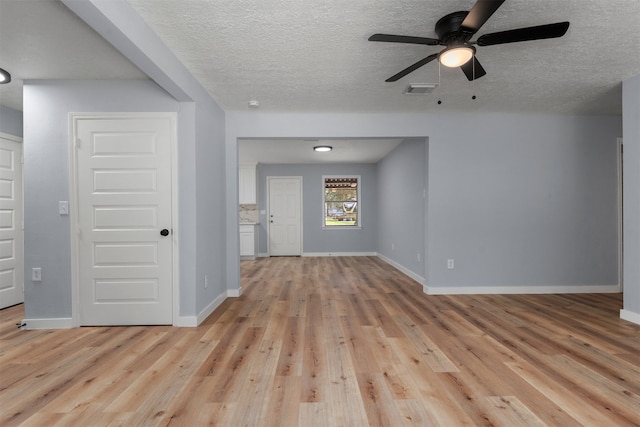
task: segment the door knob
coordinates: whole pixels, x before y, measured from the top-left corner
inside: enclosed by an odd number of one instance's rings
[[[166,236],[169,235],[169,230],[167,229],[162,229],[160,232],[160,233],[162,236]]]

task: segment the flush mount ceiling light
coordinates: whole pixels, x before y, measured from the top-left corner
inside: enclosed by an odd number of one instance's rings
[[[445,66],[453,68],[462,66],[468,62],[472,58],[475,53],[475,49],[473,46],[463,45],[449,47],[440,52],[438,59],[441,64]]]
[[[332,150],[332,147],[327,145],[322,145],[318,146],[314,146],[314,151],[319,152],[328,152]]]
[[[0,69],[0,84],[6,84],[10,82],[11,81],[11,77],[10,73],[1,68]]]

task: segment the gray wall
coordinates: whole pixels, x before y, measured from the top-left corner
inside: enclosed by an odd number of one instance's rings
[[[28,273],[32,267],[38,266],[43,268],[43,282],[35,284],[27,279],[25,285],[25,318],[71,318],[71,269],[69,217],[60,217],[57,212],[58,200],[69,200],[69,143],[68,134],[69,112],[129,112],[177,111],[180,105],[153,82],[144,80],[128,81],[78,81],[57,80],[53,81],[25,81],[24,89],[25,155],[24,178],[25,206],[25,268]],[[195,258],[189,249],[196,247],[196,242],[188,233],[180,234],[181,285],[180,294],[182,303],[191,302],[180,309],[182,315],[196,314],[194,280],[184,280],[195,276],[194,266],[188,263]],[[196,152],[195,147],[191,147],[179,140],[179,186],[181,191],[184,185],[183,179],[191,176],[185,171],[194,170],[195,157],[187,154]],[[195,216],[195,199],[185,192],[180,192],[179,221],[184,221]],[[178,126],[185,123],[183,110],[178,116]],[[207,114],[207,123],[212,123],[211,114]],[[186,188],[195,187],[188,182]],[[209,193],[209,188],[200,190]]]
[[[623,82],[623,100],[624,128],[623,132],[624,146],[624,272],[623,278],[624,288],[624,310],[635,316],[635,321],[640,323],[640,75]]]
[[[376,164],[339,164],[323,165],[317,164],[285,165],[258,164],[258,199],[259,209],[265,210],[267,206],[266,176],[303,176],[303,253],[324,253],[347,252],[352,253],[376,251],[377,204],[377,187]],[[322,226],[323,218],[322,213],[323,175],[361,175],[360,189],[361,229],[323,230]],[[268,245],[266,228],[268,223],[266,216],[261,215],[259,229],[259,252],[266,253]]]
[[[228,212],[220,201],[225,199],[226,188],[224,184],[226,171],[224,147],[225,123],[225,113],[161,40],[141,18],[126,0],[90,1],[62,0],[64,4],[110,43],[173,98],[178,101],[178,180],[179,226],[178,247],[180,266],[180,303],[179,310],[180,316],[190,317],[184,320],[192,325],[193,316],[200,315],[227,294],[227,290],[238,291],[239,282],[231,282],[232,289],[226,288],[229,283],[226,279],[227,237],[226,219]],[[204,276],[208,276],[208,288],[204,288]]]
[[[616,139],[622,132],[621,117],[527,115],[523,114],[402,114],[343,114],[227,113],[227,161],[237,165],[237,138],[398,137],[420,137],[429,139],[427,222],[428,246],[427,285],[445,288],[476,286],[509,286],[513,287],[548,286],[617,285]],[[228,226],[237,228],[237,172],[236,167],[227,174]],[[236,256],[227,265],[230,283],[239,281]],[[455,259],[455,270],[447,270],[445,261],[450,258]],[[230,243],[229,253],[237,253],[237,239]]]
[[[426,197],[424,197],[427,187],[427,143],[423,138],[413,140],[406,140],[385,157],[378,165],[378,213],[377,252],[411,271],[422,278],[426,277],[425,264]]]
[[[429,286],[551,286],[616,285],[618,281],[617,256],[617,186],[616,139],[620,131],[620,119],[615,117],[476,116],[462,120],[456,130],[441,135],[435,144],[430,139],[429,216]],[[455,269],[448,271],[445,261],[450,258],[455,260]]]
[[[225,271],[227,253],[226,242],[225,207],[223,202],[225,195],[224,135],[225,121],[224,113],[218,106],[211,103],[200,102],[196,104],[196,155],[195,162],[196,186],[195,190],[196,218],[196,279],[195,288],[196,292],[195,313],[200,313],[215,299],[221,296],[226,296],[227,286]],[[182,287],[192,287],[194,282],[186,282]],[[204,276],[208,277],[208,288],[204,287]],[[185,258],[181,256],[181,264]]]
[[[0,132],[16,136],[23,137],[23,115],[22,111],[15,110],[6,106],[0,105]]]

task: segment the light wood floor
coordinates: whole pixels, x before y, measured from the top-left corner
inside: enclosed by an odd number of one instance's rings
[[[640,426],[640,326],[619,319],[622,295],[454,296],[426,296],[419,285],[376,258],[275,258],[241,262],[244,296],[227,300],[198,328],[148,327],[111,327],[48,331],[21,331],[15,326],[23,317],[21,306],[0,311],[0,424],[48,426],[164,425],[189,426],[217,425],[226,426],[460,426],[465,425],[510,426]]]

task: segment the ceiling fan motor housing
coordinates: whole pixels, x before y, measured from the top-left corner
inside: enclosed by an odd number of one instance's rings
[[[470,39],[473,34],[470,32],[460,31],[462,23],[468,14],[468,11],[458,11],[446,15],[438,20],[435,26],[435,31],[440,41],[440,44],[448,46],[465,44]]]

